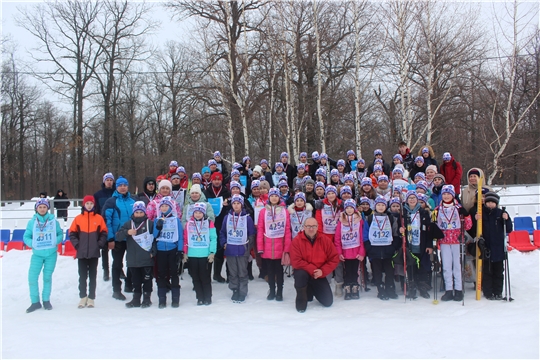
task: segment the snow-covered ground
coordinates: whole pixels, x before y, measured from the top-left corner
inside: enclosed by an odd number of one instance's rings
[[[405,302],[401,294],[399,300],[382,301],[376,298],[376,290],[361,294],[361,299],[348,301],[336,298],[333,307],[323,308],[316,300],[309,304],[306,313],[297,313],[294,304],[293,278],[286,278],[283,302],[266,301],[267,284],[259,279],[250,282],[248,300],[243,304],[233,304],[230,300],[231,293],[226,284],[213,283],[213,305],[197,307],[190,276],[183,274],[180,309],[158,309],[156,291],[152,295],[153,306],[147,309],[126,309],[123,302],[112,299],[111,282],[102,282],[99,268],[96,309],[79,309],[77,262],[69,257],[60,256],[53,276],[52,311],[39,310],[28,315],[24,310],[30,305],[27,277],[31,251],[10,251],[0,260],[2,265],[2,358],[302,358],[539,358],[539,251],[524,254],[514,251],[510,253],[511,278],[513,302],[475,300],[471,283],[466,286],[465,307],[459,302],[432,304],[432,300],[420,299]]]

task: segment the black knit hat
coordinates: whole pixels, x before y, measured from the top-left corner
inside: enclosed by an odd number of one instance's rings
[[[498,205],[500,200],[500,196],[499,195],[495,193],[490,191],[491,192],[487,192],[485,196],[485,203],[489,202],[493,202],[497,204]]]

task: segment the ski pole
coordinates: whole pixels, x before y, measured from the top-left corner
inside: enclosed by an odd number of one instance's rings
[[[508,301],[508,279],[507,260],[508,256],[507,247],[506,225],[506,224],[505,220],[504,222],[503,220],[504,241],[504,251],[505,255],[504,264],[504,289],[505,293],[504,298],[505,301]],[[504,214],[506,208],[502,206],[502,210]]]
[[[461,254],[460,258],[461,262],[461,269],[462,291],[462,306],[464,306],[465,292],[464,272],[465,264],[465,248],[464,227],[464,220],[463,216],[460,216],[461,226],[461,245],[460,243]]]

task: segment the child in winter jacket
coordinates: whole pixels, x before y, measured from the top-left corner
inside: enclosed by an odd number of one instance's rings
[[[70,240],[77,252],[79,280],[79,293],[80,301],[78,307],[82,308],[86,307],[93,308],[96,292],[96,284],[98,260],[100,256],[100,249],[104,248],[107,244],[107,227],[103,217],[95,212],[95,200],[93,196],[87,195],[83,200],[82,213],[75,218],[72,223],[69,232]],[[89,278],[89,290],[87,293],[87,278]]]
[[[32,248],[32,254],[28,276],[28,280],[30,291],[31,306],[25,311],[28,313],[32,312],[42,307],[40,301],[38,281],[42,268],[43,270],[43,288],[42,297],[44,310],[52,310],[52,306],[50,302],[50,298],[52,283],[52,275],[54,271],[57,259],[57,245],[61,243],[63,238],[63,232],[58,222],[55,218],[53,214],[49,213],[50,205],[46,198],[40,198],[36,203],[35,207],[36,213],[28,223],[23,237],[25,245]]]
[[[162,309],[166,307],[166,298],[167,290],[170,286],[172,300],[170,305],[174,308],[179,307],[180,289],[178,270],[178,264],[182,259],[184,243],[183,236],[183,230],[181,222],[176,216],[173,210],[176,203],[171,197],[167,196],[161,199],[160,203],[159,212],[160,216],[154,220],[154,229],[153,234],[157,241],[158,292],[159,308]]]
[[[337,190],[334,186],[330,185],[326,187],[325,192],[326,197],[321,203],[316,213],[316,219],[318,223],[318,229],[333,242],[335,235],[338,221],[343,209],[342,201],[337,198]],[[342,288],[343,290],[343,267],[340,261],[334,271],[335,289],[335,295],[339,297],[343,295]],[[328,277],[329,284],[331,281],[331,273]]]
[[[257,227],[257,249],[262,258],[263,266],[268,277],[269,293],[266,300],[272,300],[283,301],[283,286],[284,282],[282,265],[288,266],[290,263],[289,252],[291,240],[291,230],[290,219],[285,204],[280,198],[277,189],[271,188],[269,194],[269,200],[265,207],[261,211]],[[276,290],[276,282],[277,284],[277,293]]]
[[[444,281],[446,289],[445,293],[441,298],[442,301],[448,301],[453,300],[458,301],[462,301],[463,297],[460,260],[460,242],[465,240],[460,238],[463,236],[462,231],[470,229],[472,222],[468,212],[455,199],[455,193],[453,185],[444,185],[441,191],[442,197],[442,201],[433,213],[433,217],[444,234],[444,239],[440,240],[440,249],[442,261]],[[463,225],[460,219],[464,220]]]
[[[193,215],[187,223],[184,229],[184,261],[188,260],[189,272],[192,278],[197,300],[197,305],[210,305],[212,301],[211,272],[212,264],[217,247],[217,235],[214,223],[206,217],[206,203],[195,203],[193,210]]]
[[[364,260],[365,256],[364,241],[368,236],[367,227],[365,227],[361,216],[356,209],[356,203],[353,199],[349,199],[344,202],[344,211],[340,216],[337,226],[334,241],[340,260],[344,265],[344,284],[345,300],[355,299],[359,299],[359,293],[358,272],[360,263]]]
[[[157,253],[155,240],[153,234],[153,222],[149,220],[146,214],[146,207],[143,201],[136,201],[133,206],[133,212],[130,220],[126,222],[116,234],[118,241],[126,241],[126,254],[127,265],[132,275],[133,293],[133,300],[125,304],[127,308],[139,307],[146,308],[151,305],[152,281],[154,258]],[[141,296],[144,297],[141,304]]]
[[[485,196],[485,210],[482,214],[482,233],[485,244],[484,257],[482,275],[482,289],[485,297],[490,300],[501,300],[503,287],[503,265],[507,255],[505,249],[505,235],[513,230],[512,221],[508,214],[503,210],[498,208],[500,198],[495,192],[487,192]],[[480,216],[476,213],[476,221]]]
[[[398,225],[396,220],[391,214],[387,213],[387,201],[382,197],[375,198],[375,208],[372,214],[367,217],[367,224],[369,231],[368,239],[364,244],[366,252],[369,257],[373,274],[373,281],[378,289],[378,293],[377,297],[382,300],[397,299],[398,297],[395,290],[394,277],[394,269],[392,263],[392,259],[395,253],[399,248],[401,244],[400,238],[398,232]],[[382,281],[382,273],[386,274],[384,287]]]
[[[291,241],[302,231],[306,219],[313,216],[313,209],[312,205],[306,202],[306,197],[304,193],[300,192],[295,195],[294,199],[294,203],[289,206],[288,209],[290,219],[291,233]]]
[[[233,195],[231,198],[232,209],[224,217],[219,237],[220,243],[224,250],[224,254],[227,258],[227,262],[229,270],[229,287],[233,292],[231,299],[234,303],[244,303],[248,290],[248,272],[247,267],[251,249],[255,240],[256,232],[252,219],[243,208],[244,198],[239,195]],[[259,222],[262,222],[262,211]],[[277,191],[277,189],[272,189],[272,191]]]

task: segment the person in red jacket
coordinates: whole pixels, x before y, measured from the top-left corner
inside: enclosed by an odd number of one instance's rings
[[[449,152],[445,152],[443,155],[443,163],[440,168],[440,173],[444,176],[446,184],[453,185],[456,193],[456,198],[459,198],[462,173],[463,172],[461,164],[455,160]]]
[[[335,269],[339,262],[339,257],[332,239],[318,231],[318,221],[314,218],[307,218],[304,224],[304,231],[300,232],[292,241],[290,251],[290,258],[291,264],[294,269],[295,288],[297,293],[296,302],[296,308],[298,312],[302,313],[306,310],[308,300],[312,300],[313,296],[325,307],[331,306],[333,302],[333,297],[331,289],[326,277],[329,274]]]

